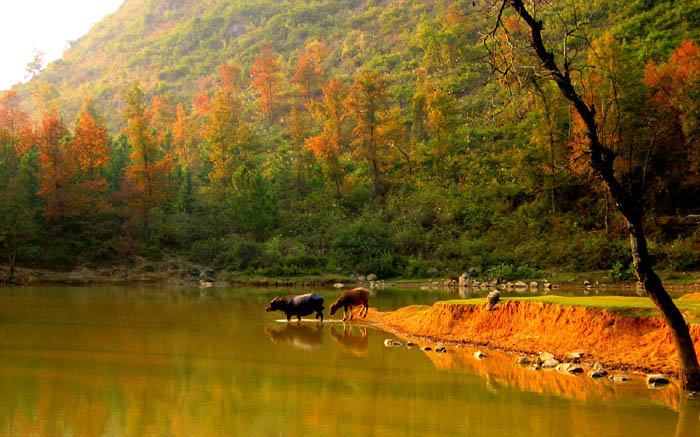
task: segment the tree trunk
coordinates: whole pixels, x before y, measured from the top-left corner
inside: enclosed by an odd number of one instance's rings
[[[625,190],[615,175],[613,164],[616,155],[600,142],[597,123],[595,119],[595,107],[586,105],[574,87],[566,70],[563,74],[555,62],[553,54],[545,48],[542,38],[542,23],[534,19],[526,9],[522,0],[503,0],[509,3],[528,26],[531,32],[531,44],[537,56],[543,63],[544,67],[550,74],[564,96],[570,101],[585,124],[587,133],[591,167],[604,181],[617,207],[624,217],[628,227],[633,259],[638,280],[642,283],[647,294],[661,312],[672,334],[678,355],[681,387],[687,390],[700,390],[700,367],[687,324],[682,315],[664,288],[659,278],[653,270],[642,222],[643,214],[642,202],[634,197]],[[502,3],[503,8],[507,3]]]

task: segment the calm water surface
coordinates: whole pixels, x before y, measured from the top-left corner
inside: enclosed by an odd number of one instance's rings
[[[193,289],[183,288],[53,287],[0,288],[0,436],[506,436],[699,436],[700,405],[681,400],[675,387],[650,391],[639,380],[623,385],[548,372],[533,372],[513,366],[513,357],[491,352],[486,360],[476,361],[468,348],[454,349],[442,356],[413,349],[383,347],[383,340],[394,336],[383,332],[339,323],[279,323],[282,313],[264,313],[267,300],[290,291],[233,288]],[[379,290],[369,304],[383,310],[454,297],[449,294],[417,290]],[[318,290],[329,304],[340,292],[334,290]]]

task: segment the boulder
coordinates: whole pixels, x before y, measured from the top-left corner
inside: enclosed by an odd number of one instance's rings
[[[393,347],[393,340],[391,339],[385,339],[384,342],[384,346],[389,347]]]
[[[543,284],[543,288],[546,289],[550,289],[552,288],[552,284],[548,282],[544,282]]]
[[[555,357],[552,353],[546,352],[541,352],[539,355],[539,361],[542,362],[549,360],[555,359]]]
[[[333,284],[333,287],[338,288],[343,288],[344,286],[344,284],[340,283],[337,283]]]
[[[359,275],[357,279],[361,282],[365,282],[366,281],[366,277],[363,275]]]
[[[614,375],[610,375],[609,378],[612,381],[617,383],[621,383],[630,381],[630,378],[626,375],[621,374],[618,374]]]
[[[416,345],[415,344],[415,343],[409,341],[406,343],[406,347],[410,348]]]
[[[572,363],[564,363],[557,365],[556,368],[559,372],[563,373],[574,374],[579,374],[584,372],[584,369],[580,366],[576,364]]]
[[[515,288],[527,288],[528,286],[525,282],[521,281],[518,281],[513,284]]]
[[[403,343],[399,341],[393,341],[392,346],[397,347],[403,346]]]
[[[576,350],[565,355],[565,358],[569,361],[577,363],[585,356],[585,352],[582,350]]]
[[[652,386],[656,386],[668,384],[670,383],[670,381],[666,375],[660,374],[649,374],[651,375],[647,375],[646,379],[647,385]]]
[[[447,351],[446,347],[442,344],[440,342],[435,348],[435,352],[442,353],[448,352]]]
[[[420,349],[423,351],[431,351],[432,349],[431,347],[427,346],[423,347]]]
[[[463,273],[458,279],[458,285],[463,287],[471,285],[472,281],[471,277],[466,273]]]
[[[367,281],[376,281],[378,279],[377,275],[373,274],[369,274],[368,276],[367,274]]]
[[[477,351],[473,353],[475,354],[473,354],[475,358],[480,359],[486,358],[486,355],[480,350]]]
[[[522,356],[520,356],[516,358],[515,363],[522,366],[529,365],[534,363],[534,360],[530,357],[526,355]]]
[[[592,378],[599,378],[603,377],[607,375],[607,371],[604,369],[593,369],[588,372],[588,376]]]
[[[556,368],[558,364],[559,366],[559,361],[555,359],[550,359],[542,362],[541,367],[544,368],[549,369]]]
[[[531,281],[529,285],[531,289],[537,289],[539,285],[538,283],[533,281],[532,283]]]

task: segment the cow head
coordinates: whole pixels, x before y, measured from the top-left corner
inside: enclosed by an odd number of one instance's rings
[[[330,315],[336,314],[335,313],[340,306],[337,301],[330,305]]]
[[[266,309],[265,311],[268,312],[274,311],[282,309],[280,303],[281,305],[281,301],[279,301],[279,297],[275,297],[274,299],[270,301],[269,305]]]

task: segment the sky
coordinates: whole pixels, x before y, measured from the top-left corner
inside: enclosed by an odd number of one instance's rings
[[[67,41],[77,39],[88,32],[93,25],[106,15],[116,10],[125,0],[0,0],[0,55],[2,59],[0,63],[0,90],[7,89],[16,83],[25,80],[27,64],[34,59],[36,51],[45,52],[44,64],[60,58],[67,45]]]

